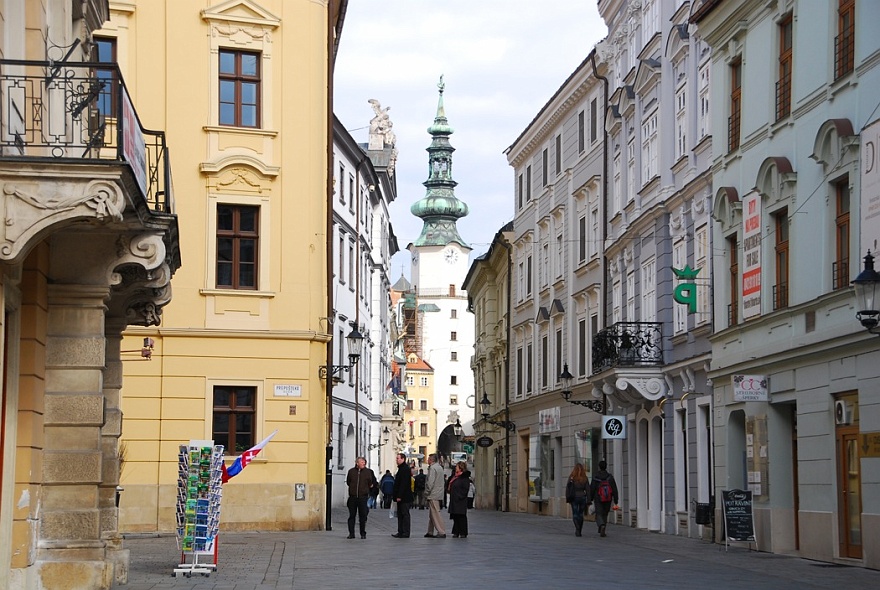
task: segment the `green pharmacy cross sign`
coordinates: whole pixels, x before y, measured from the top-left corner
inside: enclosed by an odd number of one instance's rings
[[[688,264],[682,269],[671,268],[673,272],[680,281],[685,281],[676,286],[673,293],[673,298],[675,302],[687,305],[689,313],[696,313],[697,307],[696,285],[694,281],[701,269],[692,269]]]

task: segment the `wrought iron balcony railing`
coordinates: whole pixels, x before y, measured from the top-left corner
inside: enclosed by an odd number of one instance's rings
[[[658,366],[663,365],[662,337],[662,323],[632,322],[618,322],[612,326],[597,333],[594,339],[592,351],[593,357],[593,374],[615,367]]]
[[[109,63],[45,62],[14,60],[0,60],[0,160],[16,160],[75,161],[97,163],[127,163],[146,202],[153,211],[173,213],[173,199],[169,158],[164,132],[145,129],[141,124],[117,65]]]

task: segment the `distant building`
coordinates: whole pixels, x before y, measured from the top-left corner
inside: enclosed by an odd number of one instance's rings
[[[470,361],[473,354],[474,338],[473,316],[468,309],[467,294],[460,288],[468,269],[468,257],[471,249],[459,234],[455,221],[468,214],[468,206],[456,197],[454,190],[457,183],[453,180],[452,157],[454,149],[448,140],[454,129],[448,124],[443,99],[444,85],[441,77],[439,101],[434,122],[428,129],[433,141],[429,147],[429,177],[424,183],[427,189],[425,197],[412,205],[411,212],[424,220],[421,236],[407,247],[412,256],[411,279],[416,308],[404,307],[405,330],[413,330],[413,334],[405,333],[417,346],[413,351],[434,369],[434,407],[437,413],[437,450],[441,455],[458,449],[460,442],[453,432],[457,422],[470,435],[474,418],[474,384]]]

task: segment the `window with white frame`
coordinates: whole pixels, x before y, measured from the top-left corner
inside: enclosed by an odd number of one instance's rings
[[[587,238],[586,234],[587,230],[587,226],[586,217],[582,216],[578,220],[578,259],[579,263],[583,263],[586,259],[587,253],[587,246],[586,242]]]
[[[687,120],[686,105],[687,85],[685,81],[678,89],[676,93],[676,148],[675,159],[677,160],[685,155],[687,151]]]
[[[642,152],[643,182],[647,182],[657,175],[658,149],[657,126],[658,113],[655,109],[643,122],[642,127]]]
[[[675,302],[673,304],[673,323],[674,333],[678,334],[684,332],[687,328],[687,319],[688,305]],[[684,240],[677,240],[673,245],[673,268],[680,270],[687,264],[685,243]],[[681,282],[676,276],[673,288]]]
[[[546,241],[542,244],[541,251],[541,265],[539,271],[539,279],[542,288],[548,286],[549,282],[550,267],[549,266],[550,262],[549,253],[549,245]]]
[[[626,280],[626,296],[627,300],[626,305],[626,314],[625,321],[636,321],[635,310],[635,272],[631,270],[627,273]]]
[[[622,290],[622,286],[619,278],[613,282],[612,291],[612,323],[617,323],[621,321]]]
[[[710,86],[709,82],[710,76],[710,63],[708,60],[700,66],[698,76],[699,85],[698,90],[699,109],[698,114],[698,125],[699,139],[701,139],[710,133]]]
[[[598,257],[599,251],[599,213],[598,206],[594,205],[594,206],[590,213],[590,232],[588,240],[588,254],[591,259]]]
[[[644,36],[646,40],[648,39],[656,33],[660,31],[660,0],[645,0],[643,7],[643,16]]]
[[[533,389],[534,376],[533,373],[534,366],[533,359],[533,344],[530,342],[527,347],[526,352],[525,391],[530,394]]]
[[[518,263],[517,282],[517,289],[518,301],[523,301],[525,294],[525,278],[524,265],[523,261]]]
[[[409,388],[410,387],[414,386],[415,381],[414,380],[414,376],[410,375],[408,375],[406,379],[406,384]]]
[[[590,132],[590,137],[591,145],[597,141],[598,135],[597,121],[598,117],[597,99],[593,98],[591,101]]]
[[[428,387],[428,377],[426,376],[421,376],[420,379],[420,386],[423,387]]]
[[[619,213],[622,208],[622,204],[623,200],[621,190],[621,155],[619,152],[614,156],[613,165],[613,177],[612,196],[613,200],[612,211],[612,215]]]
[[[557,279],[562,277],[564,268],[564,245],[563,236],[561,232],[556,235],[556,277]]]
[[[628,203],[634,200],[635,194],[636,179],[635,154],[635,147],[634,138],[630,138],[627,145],[627,187],[626,202]]]
[[[642,264],[641,273],[641,291],[642,295],[641,310],[641,321],[646,322],[656,322],[656,264],[654,259],[651,258]]]
[[[349,275],[349,286],[350,290],[354,291],[356,286],[355,283],[355,277],[356,267],[357,261],[355,255],[355,247],[354,242],[349,242],[349,247],[348,245],[349,253],[348,259],[349,265],[348,273]]]
[[[641,35],[642,29],[638,20],[634,17],[630,19],[630,29],[631,33],[629,39],[628,61],[627,70],[631,68],[635,67],[638,54],[639,54],[642,48],[642,37]]]
[[[695,268],[700,269],[700,273],[699,277],[696,281],[697,297],[697,307],[696,324],[702,324],[709,322],[711,316],[709,280],[710,275],[709,264],[709,234],[708,225],[703,225],[696,230],[695,235]]]

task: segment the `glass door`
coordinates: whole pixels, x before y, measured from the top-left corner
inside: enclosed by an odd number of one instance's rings
[[[838,488],[840,492],[840,503],[839,508],[840,520],[839,525],[840,557],[862,558],[861,496],[861,490],[858,429],[857,425],[842,428],[838,428],[837,434],[839,455],[839,475]]]

